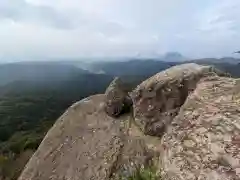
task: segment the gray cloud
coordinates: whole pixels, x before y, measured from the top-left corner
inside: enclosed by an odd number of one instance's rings
[[[3,18],[7,18],[17,22],[27,22],[39,24],[41,25],[52,26],[59,28],[72,28],[74,25],[70,18],[63,14],[58,12],[54,9],[52,7],[46,6],[36,6],[26,2],[27,1],[21,0],[15,0],[7,1],[9,0],[4,0],[0,2],[0,18],[5,19]]]
[[[239,14],[240,10],[240,0],[231,0],[227,1],[223,0],[185,0],[179,1],[171,0],[167,1],[161,0],[93,0],[89,1],[81,0],[6,0],[1,0],[0,5],[0,58],[5,57],[17,59],[58,58],[65,58],[92,56],[133,56],[137,54],[144,56],[154,56],[162,54],[169,51],[178,51],[189,57],[228,56],[234,51],[240,47],[240,18]]]

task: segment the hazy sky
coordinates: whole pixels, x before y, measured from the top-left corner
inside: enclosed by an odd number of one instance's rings
[[[0,0],[0,59],[25,59],[64,58],[118,56],[155,56],[170,51],[177,51],[189,57],[226,56],[230,56],[234,50],[240,50],[240,0],[130,0]]]

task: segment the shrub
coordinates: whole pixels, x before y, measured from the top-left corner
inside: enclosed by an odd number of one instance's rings
[[[121,177],[120,180],[162,180],[161,176],[157,173],[157,169],[153,166],[149,167],[144,167],[144,168],[142,167],[137,169],[133,174],[128,177]]]

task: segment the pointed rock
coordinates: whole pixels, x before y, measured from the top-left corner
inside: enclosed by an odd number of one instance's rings
[[[131,100],[128,96],[128,94],[125,90],[124,85],[120,78],[118,77],[116,77],[111,83],[107,89],[105,93],[105,111],[108,115],[113,117],[117,117],[124,112],[125,112],[130,109],[131,103],[132,105]]]

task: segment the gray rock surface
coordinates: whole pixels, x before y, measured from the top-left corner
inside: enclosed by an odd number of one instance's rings
[[[123,83],[119,77],[116,77],[111,83],[107,89],[106,88],[105,97],[105,110],[108,115],[113,117],[117,117],[120,115],[125,111],[127,111],[130,107],[132,105],[131,100],[128,96],[128,94],[125,90],[124,84]]]
[[[181,108],[179,114],[168,127],[166,133],[162,138],[160,167],[162,167],[162,173],[166,180],[174,179],[181,180],[240,180],[240,80],[239,80],[214,76],[203,79],[197,86],[196,90],[189,96],[187,100]]]
[[[57,121],[50,131],[49,131],[36,152],[30,160],[19,179],[20,180],[81,180],[105,180],[110,179],[122,173],[129,173],[136,167],[148,162],[148,152],[146,147],[142,140],[136,137],[131,137],[127,135],[124,123],[127,117],[123,117],[123,121],[116,121],[105,113],[103,109],[104,95],[96,95],[83,100],[69,108]]]
[[[192,63],[188,64],[185,64],[173,67],[159,73],[141,83],[131,94],[133,102],[134,117],[136,122],[145,134],[155,136],[162,136],[165,130],[166,125],[178,114],[179,109],[185,101],[188,96],[195,88],[198,82],[202,77],[212,75],[216,72],[213,67],[207,66],[203,66]]]

